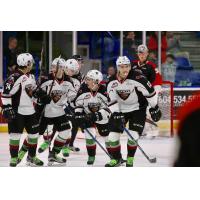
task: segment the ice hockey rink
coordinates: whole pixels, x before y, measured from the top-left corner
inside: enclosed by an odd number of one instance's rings
[[[174,138],[170,137],[158,137],[152,138],[142,137],[139,141],[140,145],[148,155],[148,156],[157,158],[157,162],[152,164],[148,162],[148,161],[138,149],[136,153],[134,167],[167,167],[172,166],[175,158],[176,152],[177,143]],[[71,152],[70,156],[67,159],[67,164],[61,167],[88,167],[87,163],[87,153],[85,145],[84,135],[79,131],[78,137],[75,141],[75,146],[80,147],[80,152]],[[5,167],[9,166],[9,158],[10,160],[9,151],[9,135],[6,133],[1,133],[0,136],[0,167]],[[108,157],[97,144],[97,151],[95,163],[92,167],[103,167],[109,161]],[[123,158],[126,159],[126,146],[127,138],[124,132],[121,138],[122,152]],[[43,153],[38,155],[39,158],[43,160],[45,164],[46,167],[48,162],[47,160],[48,154],[48,150]],[[26,156],[23,161],[17,167],[26,167]],[[98,141],[100,141],[103,146],[104,143],[102,137],[97,137]],[[40,145],[43,140],[43,138],[40,138],[39,141]],[[27,134],[23,134],[22,137],[24,138]],[[60,167],[60,165],[56,164],[54,166]]]

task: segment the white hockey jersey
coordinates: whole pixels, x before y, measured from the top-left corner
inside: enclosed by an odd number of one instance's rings
[[[53,77],[50,73],[49,77],[50,78],[41,84],[41,89],[45,91],[48,95],[50,90],[52,88],[50,96],[52,100],[51,100],[50,104],[47,104],[45,108],[44,115],[45,117],[52,118],[61,116],[65,114],[64,110],[63,106],[64,107],[67,102],[69,102],[73,101],[76,96],[77,93],[74,87],[73,86],[71,81],[69,77],[64,75],[63,79],[61,80],[55,79],[55,82]],[[53,84],[53,88],[52,85],[52,83]]]
[[[106,91],[106,87],[102,85],[100,85],[99,89],[96,91],[91,91],[85,83],[82,83],[75,100],[75,106],[76,104],[75,112],[84,112],[87,114],[93,112],[99,112],[102,114],[103,120],[97,122],[97,123],[102,124],[107,123],[110,113],[106,106],[105,105],[102,101],[102,100],[106,103],[108,103],[108,96]]]
[[[157,104],[157,100],[156,93],[150,82],[145,78],[143,74],[139,73],[136,71],[130,70],[129,74],[125,80],[121,81],[118,80],[117,76],[111,78],[108,83],[107,86],[107,91],[110,99],[110,103],[109,107],[112,112],[120,112],[125,113],[141,109],[146,109],[149,103],[151,107],[155,107]]]
[[[24,115],[31,115],[35,113],[35,111],[33,103],[33,99],[32,95],[33,91],[36,87],[36,83],[34,75],[30,74],[25,74],[18,70],[7,79],[4,84],[2,95],[2,97],[1,97],[3,105],[7,105],[10,104],[17,113]]]

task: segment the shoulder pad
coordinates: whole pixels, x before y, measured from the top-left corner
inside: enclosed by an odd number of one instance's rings
[[[9,93],[12,89],[15,83],[23,74],[17,73],[17,72],[9,76],[7,80],[5,81],[4,86],[3,93],[5,94],[9,94]]]

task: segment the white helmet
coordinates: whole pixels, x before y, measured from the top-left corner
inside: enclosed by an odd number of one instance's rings
[[[139,45],[137,49],[137,52],[140,53],[148,52],[148,50],[147,46],[142,44],[143,45]]]
[[[29,53],[21,53],[23,54],[19,54],[17,57],[17,64],[20,66],[27,66],[31,64],[33,64],[34,60],[32,55]]]
[[[57,57],[59,58],[55,58],[52,62],[52,66],[57,66],[58,63],[58,67],[64,68],[65,66],[65,60],[63,58]]]
[[[130,63],[130,61],[127,56],[119,56],[117,60],[116,61],[116,66],[118,67],[120,65],[129,65]]]
[[[91,70],[87,73],[86,78],[88,78],[93,80],[98,84],[103,80],[103,76],[101,72],[97,70]]]
[[[72,59],[68,59],[65,63],[65,68],[70,70],[74,72],[76,75],[79,71],[79,65],[77,61],[78,60]]]

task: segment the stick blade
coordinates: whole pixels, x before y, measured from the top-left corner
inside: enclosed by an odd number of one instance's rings
[[[150,163],[156,163],[157,161],[156,157],[154,158],[149,159]]]

